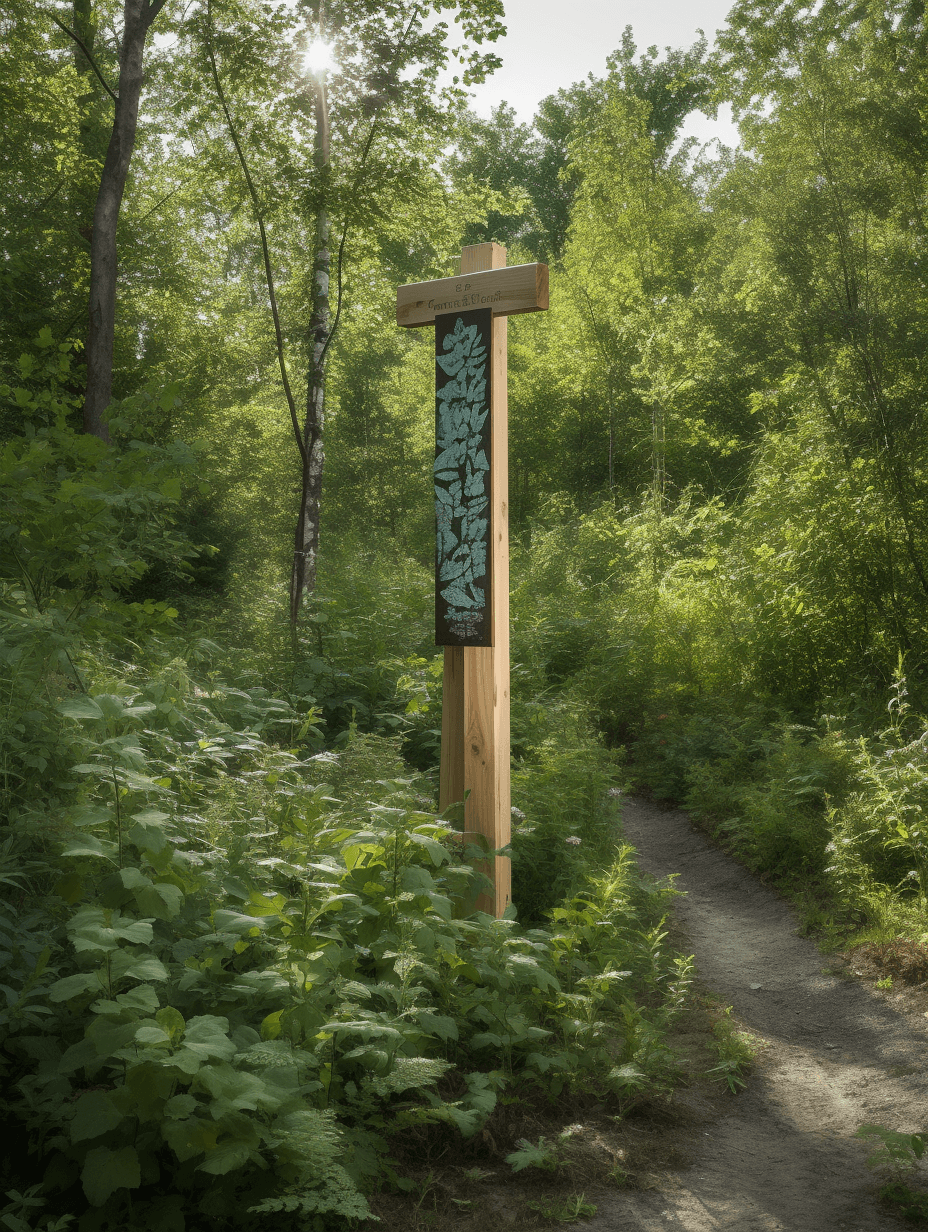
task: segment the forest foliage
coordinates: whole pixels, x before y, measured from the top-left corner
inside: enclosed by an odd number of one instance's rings
[[[163,9],[146,52],[146,89],[118,232],[119,276],[109,444],[81,432],[92,209],[112,117],[107,93],[72,39],[26,0],[4,0],[0,15],[2,314],[0,321],[0,828],[0,1056],[4,1116],[22,1129],[6,1162],[9,1230],[329,1227],[366,1218],[379,1189],[409,1186],[400,1142],[474,1141],[503,1100],[547,1101],[592,1093],[618,1110],[674,1081],[666,1035],[691,975],[663,934],[670,893],[642,879],[617,833],[620,793],[633,786],[685,804],[753,868],[781,880],[835,936],[928,941],[928,518],[928,458],[920,376],[926,348],[924,136],[928,25],[915,0],[736,3],[717,45],[639,52],[629,31],[603,74],[544,99],[531,125],[503,106],[488,120],[466,110],[465,84],[492,69],[498,5],[463,3],[459,79],[442,86],[450,30],[439,23],[410,48],[423,72],[401,85],[390,70],[412,7],[339,5],[330,166],[322,185],[297,52],[319,9],[243,1]],[[497,922],[472,910],[480,879],[453,816],[435,812],[441,665],[432,634],[431,339],[392,326],[396,283],[450,274],[462,242],[505,242],[511,261],[549,261],[552,309],[510,325],[514,916]],[[286,603],[302,471],[279,371],[310,372],[314,225],[323,191],[340,251],[341,312],[328,357],[319,577],[294,630]],[[116,79],[119,6],[77,0],[54,10],[91,49],[100,77]],[[737,150],[680,139],[686,116],[731,103],[741,129]],[[206,19],[256,197],[250,196],[208,66]],[[282,324],[277,350],[256,209],[265,228]]]

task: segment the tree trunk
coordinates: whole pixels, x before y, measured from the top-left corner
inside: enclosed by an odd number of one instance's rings
[[[117,262],[117,226],[128,170],[136,139],[139,105],[143,82],[143,60],[146,37],[165,0],[124,0],[124,23],[120,59],[118,93],[112,130],[100,182],[93,219],[87,353],[87,386],[83,414],[83,430],[108,442],[109,434],[104,416],[111,400],[115,321]]]
[[[310,364],[307,383],[307,403],[303,434],[304,452],[300,507],[294,537],[294,552],[290,592],[290,620],[293,627],[298,623],[304,594],[312,592],[315,587],[319,544],[321,497],[324,462],[325,385],[330,315],[329,285],[331,260],[330,243],[330,222],[327,209],[326,190],[329,167],[329,135],[326,90],[322,74],[314,81],[316,134],[315,139],[315,160],[320,179],[321,193],[315,221],[311,319],[309,329]]]

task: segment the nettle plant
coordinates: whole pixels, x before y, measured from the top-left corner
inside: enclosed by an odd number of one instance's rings
[[[421,805],[426,781],[397,774],[399,741],[352,732],[339,756],[321,750],[313,723],[256,687],[224,685],[216,675],[196,686],[184,660],[166,652],[159,671],[96,664],[107,691],[65,698],[58,706],[72,751],[74,793],[55,892],[65,942],[33,979],[34,1015],[10,1022],[3,1050],[13,1061],[7,1109],[25,1124],[34,1150],[47,1157],[46,1193],[82,1212],[81,1228],[251,1227],[291,1217],[302,1229],[367,1215],[365,1193],[379,1177],[401,1182],[389,1161],[390,1139],[397,1131],[475,1133],[491,1114],[502,1088],[529,1082],[555,1095],[567,1086],[589,1086],[621,1098],[667,1077],[669,1060],[659,1037],[687,987],[688,970],[665,951],[657,919],[661,896],[638,881],[626,854],[611,875],[557,913],[553,929],[528,930],[469,910],[482,881],[452,825]]]

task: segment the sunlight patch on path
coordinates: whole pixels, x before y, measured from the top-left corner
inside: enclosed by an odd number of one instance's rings
[[[693,1166],[676,1174],[676,1184],[659,1192],[627,1193],[601,1203],[597,1216],[586,1225],[590,1232],[649,1232],[674,1228],[689,1232],[883,1232],[904,1226],[874,1200],[875,1180],[865,1165],[867,1146],[851,1136],[862,1123],[874,1122],[910,1132],[928,1124],[928,1024],[895,1008],[888,999],[857,983],[822,971],[828,960],[811,941],[797,935],[798,920],[787,904],[692,828],[686,814],[630,799],[623,807],[623,827],[643,869],[660,879],[677,873],[676,886],[686,895],[676,900],[675,915],[693,950],[701,982],[735,1011],[742,1023],[767,1043],[763,1059],[746,1090],[731,1099],[726,1115],[702,1131]]]

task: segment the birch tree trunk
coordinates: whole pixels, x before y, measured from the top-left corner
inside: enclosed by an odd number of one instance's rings
[[[166,0],[124,0],[124,19],[118,88],[113,125],[100,182],[93,218],[87,352],[87,386],[83,411],[83,425],[86,432],[108,442],[109,434],[104,416],[111,400],[115,321],[117,264],[117,226],[130,162],[136,138],[140,98],[143,85],[143,59],[147,33]]]
[[[303,433],[304,450],[300,508],[294,535],[294,552],[290,592],[290,620],[293,627],[298,623],[304,594],[315,589],[319,541],[321,499],[324,458],[325,385],[330,316],[329,288],[331,259],[330,232],[326,190],[329,171],[329,134],[327,100],[324,78],[321,73],[314,81],[315,105],[315,160],[321,186],[320,199],[315,218],[312,294],[312,309],[309,327],[310,363],[307,384],[307,402]]]

